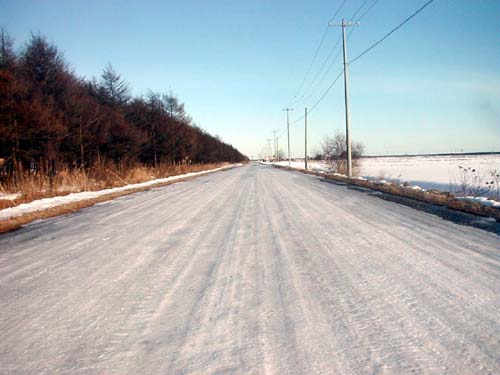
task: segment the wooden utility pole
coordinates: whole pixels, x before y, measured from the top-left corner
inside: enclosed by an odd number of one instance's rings
[[[288,164],[289,168],[291,167],[290,150],[290,141],[289,124],[289,112],[293,110],[294,109],[288,108],[286,108],[282,110],[287,112],[287,130],[288,146],[287,144],[288,150]]]
[[[348,72],[347,49],[347,40],[345,31],[346,27],[356,26],[360,23],[354,22],[349,22],[343,19],[341,24],[329,24],[329,26],[338,26],[342,27],[343,49],[344,80],[345,102],[345,111],[346,133],[346,143],[347,165],[347,175],[352,178],[352,157],[350,131],[350,117],[349,113],[348,90]]]
[[[274,143],[273,148],[274,146],[274,159],[277,163],[278,160],[279,162],[278,157],[277,136],[276,137],[277,129],[273,130]]]
[[[307,143],[307,117],[308,111],[306,106],[305,111],[304,119],[305,121],[305,170],[309,169],[308,168],[308,160]]]

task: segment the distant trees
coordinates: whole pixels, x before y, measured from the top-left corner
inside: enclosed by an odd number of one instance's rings
[[[322,146],[322,158],[327,162],[329,169],[336,173],[347,174],[346,149],[346,139],[345,134],[337,131],[333,137],[327,136],[323,139]],[[359,168],[359,158],[364,154],[364,145],[360,142],[352,142],[351,145],[352,165],[354,174],[356,174]]]
[[[3,167],[4,173],[15,174],[16,169],[44,169],[49,171],[57,169],[59,165],[84,168],[106,159],[115,162],[133,163],[138,161],[150,165],[161,163],[204,163],[226,161],[234,162],[244,160],[244,156],[234,148],[193,125],[182,103],[171,93],[150,92],[144,97],[131,97],[128,84],[110,64],[105,67],[99,80],[85,80],[78,77],[70,70],[61,52],[42,35],[34,34],[17,55],[14,51],[12,39],[2,27],[0,33],[0,158],[5,160]]]

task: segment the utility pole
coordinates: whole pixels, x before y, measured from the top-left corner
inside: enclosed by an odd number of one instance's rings
[[[350,129],[349,103],[348,100],[348,73],[347,50],[347,40],[346,35],[345,28],[348,27],[358,26],[359,22],[350,22],[343,19],[341,24],[335,24],[329,23],[329,26],[342,26],[343,50],[344,79],[345,103],[345,110],[346,132],[346,143],[347,165],[347,173],[348,177],[352,177],[352,163]]]
[[[308,111],[306,106],[305,111],[305,116],[304,114],[305,123],[305,170],[309,169],[308,168],[308,163],[307,146],[307,119]]]
[[[288,147],[288,164],[289,168],[291,167],[290,152],[290,142],[289,125],[289,112],[293,110],[294,109],[288,108],[286,108],[282,110],[287,112],[287,127]]]
[[[277,129],[273,130],[274,143],[273,147],[274,147],[275,154],[274,152],[274,158],[276,162],[278,161],[278,157],[277,140],[277,135],[276,137]]]
[[[271,139],[267,139],[268,145],[268,157],[270,163],[271,160],[271,144],[270,146]]]
[[[280,161],[279,148],[279,136],[276,137],[276,143],[277,155],[277,159],[278,163]]]

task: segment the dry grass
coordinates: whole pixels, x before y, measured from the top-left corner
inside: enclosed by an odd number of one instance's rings
[[[39,199],[66,195],[72,193],[86,191],[94,191],[148,181],[154,179],[217,168],[225,163],[211,164],[161,164],[155,168],[137,164],[131,165],[107,163],[102,163],[87,170],[64,168],[51,178],[49,175],[41,173],[31,173],[27,171],[17,171],[15,179],[11,179],[0,184],[0,192],[9,193],[20,193],[19,198],[12,200],[0,199],[0,209],[11,207]]]
[[[5,221],[0,221],[0,233],[5,233],[17,229],[23,225],[27,224],[36,220],[49,218],[78,211],[79,210],[96,204],[114,199],[118,197],[151,189],[197,178],[197,176],[192,176],[172,181],[155,184],[145,187],[138,188],[120,192],[112,193],[95,198],[81,201],[73,202],[68,204],[62,205],[48,209],[11,218]],[[213,169],[221,166],[222,165],[210,164],[210,168],[206,164],[204,169],[198,166],[196,170],[192,170],[184,168],[175,169],[182,172],[176,175],[192,172]]]

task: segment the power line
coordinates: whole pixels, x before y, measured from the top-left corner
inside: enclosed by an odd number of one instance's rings
[[[351,64],[359,59],[383,42],[391,35],[401,28],[407,23],[431,4],[435,0],[429,0],[422,6],[404,20],[398,25],[380,39],[350,61],[346,64]],[[344,73],[341,70],[334,80],[330,85],[314,104],[310,108],[307,112],[310,113],[323,101],[333,87]],[[379,1],[380,0],[375,0],[356,21],[357,22],[368,14]],[[288,125],[293,126],[306,117],[303,115]],[[326,73],[324,77],[328,74],[340,54],[340,52],[333,61]],[[368,0],[365,0],[355,13],[354,16],[365,6]],[[287,130],[285,129],[277,138],[281,138]],[[332,53],[330,53],[325,62],[329,59]],[[353,29],[347,37],[351,35],[354,30]],[[333,52],[336,48],[336,44],[332,51]],[[308,100],[312,95],[311,95],[306,99]],[[301,86],[303,86],[302,82]]]
[[[296,99],[302,89],[303,86],[306,81],[307,77],[308,77],[311,70],[322,46],[325,38],[328,32],[329,27],[326,27],[324,31],[319,44],[317,48],[313,58],[308,68],[304,77],[295,94],[292,99],[292,104],[294,104],[295,99]]]
[[[343,71],[340,71],[340,72],[329,86],[323,93],[319,99],[308,109],[308,114],[310,114],[324,99],[343,74]],[[294,126],[306,117],[303,115],[290,123],[290,126]],[[279,138],[280,137],[286,133],[286,129],[280,134]]]
[[[372,9],[379,1],[380,0],[374,0],[374,1],[366,10],[356,21],[358,22],[368,14]],[[356,29],[352,29],[351,32],[354,30]]]
[[[318,78],[340,43],[342,36],[340,35],[337,39],[329,54],[305,91],[305,92],[310,91],[311,88],[315,86]],[[314,103],[307,112],[310,113],[323,101],[326,96],[344,73],[341,70],[340,72],[315,103]],[[323,42],[326,35],[326,30],[321,38],[320,45],[317,50],[302,82],[294,97],[296,98],[304,84],[316,59]],[[339,50],[337,54],[320,80],[321,83],[325,79],[340,56],[342,50]],[[381,0],[374,0],[370,6],[357,18],[356,22],[358,22],[366,16],[377,4]],[[354,13],[351,18],[355,18],[358,13],[365,7],[369,0],[364,0]],[[314,91],[311,91],[307,97],[303,96],[298,100],[294,103],[299,103],[302,101],[306,102],[314,96]],[[343,1],[331,19],[330,22],[336,17],[347,1]],[[306,117],[303,115],[290,123],[290,126],[294,126]],[[287,130],[285,128],[276,138],[278,139],[285,135]],[[348,39],[353,31],[354,33],[355,27],[349,32]],[[326,29],[329,29],[328,25]]]
[[[343,1],[335,13],[330,19],[329,22],[332,22],[336,17],[343,7],[347,1],[348,0],[343,0]]]
[[[329,54],[316,74],[304,92],[303,96],[295,101],[294,104],[299,104],[302,100],[305,104],[314,94],[314,90],[311,90],[316,84],[318,78],[323,71],[326,65],[332,56],[339,44],[342,38],[341,34],[337,39]],[[340,56],[341,51],[339,51],[329,66],[327,70],[323,75],[319,82],[322,82],[326,77],[337,60]],[[379,0],[375,0],[367,9],[355,22],[358,22],[367,15],[370,10],[376,5]],[[351,17],[353,20],[358,14],[365,6],[369,0],[364,0]],[[348,38],[349,38],[352,33],[355,29],[351,29]],[[305,93],[309,91],[311,92],[306,97]],[[331,18],[330,23],[334,18],[335,16]],[[304,85],[302,83],[301,87]],[[296,96],[298,95],[298,91]]]
[[[300,92],[316,60],[320,50],[322,46],[329,29],[329,28],[330,27],[326,26],[321,38],[318,46],[311,62],[301,83],[298,88],[296,93],[292,99],[293,102],[296,99]],[[336,17],[343,7],[347,1],[348,0],[343,0],[343,1],[337,9],[333,16],[330,18],[329,22],[330,22]]]
[[[318,78],[323,71],[326,65],[335,51],[339,45],[341,38],[340,36],[336,41],[330,52],[318,71],[314,77],[311,81],[307,88],[304,92],[303,101],[306,102],[312,97],[314,93],[315,92],[310,90],[316,85]],[[328,73],[330,71],[331,67],[338,57],[338,55],[333,61],[326,73],[324,74],[322,80],[321,78],[320,83],[325,77]],[[305,93],[309,92],[307,91],[311,91],[307,97],[305,97]],[[299,104],[300,100],[296,102]]]
[[[309,110],[309,113],[313,111],[322,101],[324,99],[331,89],[342,75],[341,71],[332,83],[315,103]],[[366,16],[375,6],[380,0],[374,0],[373,2],[359,17],[355,22],[358,22]],[[340,49],[339,51],[331,63],[329,67],[325,73],[320,81],[323,81],[331,70],[337,60],[340,57],[341,51]],[[327,61],[338,45],[342,37],[341,34],[337,40],[337,41],[330,54],[325,61],[324,64],[325,65]],[[352,17],[353,18],[357,15],[366,4],[369,0],[365,0],[361,5],[355,12]],[[303,119],[303,115],[302,117],[292,122],[291,125],[294,125]],[[311,94],[304,100],[307,101],[314,95],[312,91]],[[353,28],[348,35],[348,39],[349,38],[356,28]],[[313,82],[314,82],[319,74],[317,74]],[[320,73],[323,68],[323,65],[319,72]]]
[[[379,40],[366,49],[361,53],[350,61],[349,64],[351,64],[356,61],[369,52],[388,38],[388,37],[401,28],[413,18],[421,12],[435,0],[429,0],[429,1],[416,11],[405,19],[404,21],[394,28]]]
[[[362,4],[359,6],[355,12],[351,17],[351,19],[354,19],[361,10],[366,4],[369,0],[364,0]]]
[[[323,94],[316,102],[308,111],[309,113],[313,111],[321,102],[324,99],[331,89],[336,83],[343,74],[343,71],[341,71],[330,85]]]
[[[360,54],[351,60],[348,64],[356,61],[376,47],[380,44],[395,32],[401,28],[413,18],[421,12],[435,0],[428,0],[423,6],[418,9],[404,20],[397,26],[385,35],[379,40],[366,49]],[[310,114],[324,99],[343,74],[343,71],[341,71],[330,85],[321,96],[315,103],[308,111]],[[359,17],[357,21],[361,19],[377,4],[379,0],[375,0],[367,10]],[[289,124],[292,126],[296,124],[306,116],[302,116]],[[330,67],[332,66],[336,59],[335,59]],[[363,5],[367,2],[365,1]],[[283,133],[279,136],[281,137]],[[352,34],[352,32],[348,35]]]
[[[405,20],[387,34],[381,39],[372,45],[364,51],[349,62],[349,64],[357,60],[381,43],[386,39],[392,34],[403,26],[423,10],[435,0],[430,0],[416,11],[405,19]],[[318,106],[341,76],[343,72],[341,72],[323,94],[315,104],[310,108],[308,112],[311,112]],[[377,4],[379,0],[375,0],[367,10],[358,18],[356,22],[357,22],[361,19]],[[325,78],[328,73],[333,65],[340,55],[340,51],[339,54],[335,58],[324,76]],[[291,125],[293,125],[303,119],[303,117],[292,122]],[[365,5],[366,1],[365,1],[355,14]],[[354,30],[352,28],[350,35]]]

